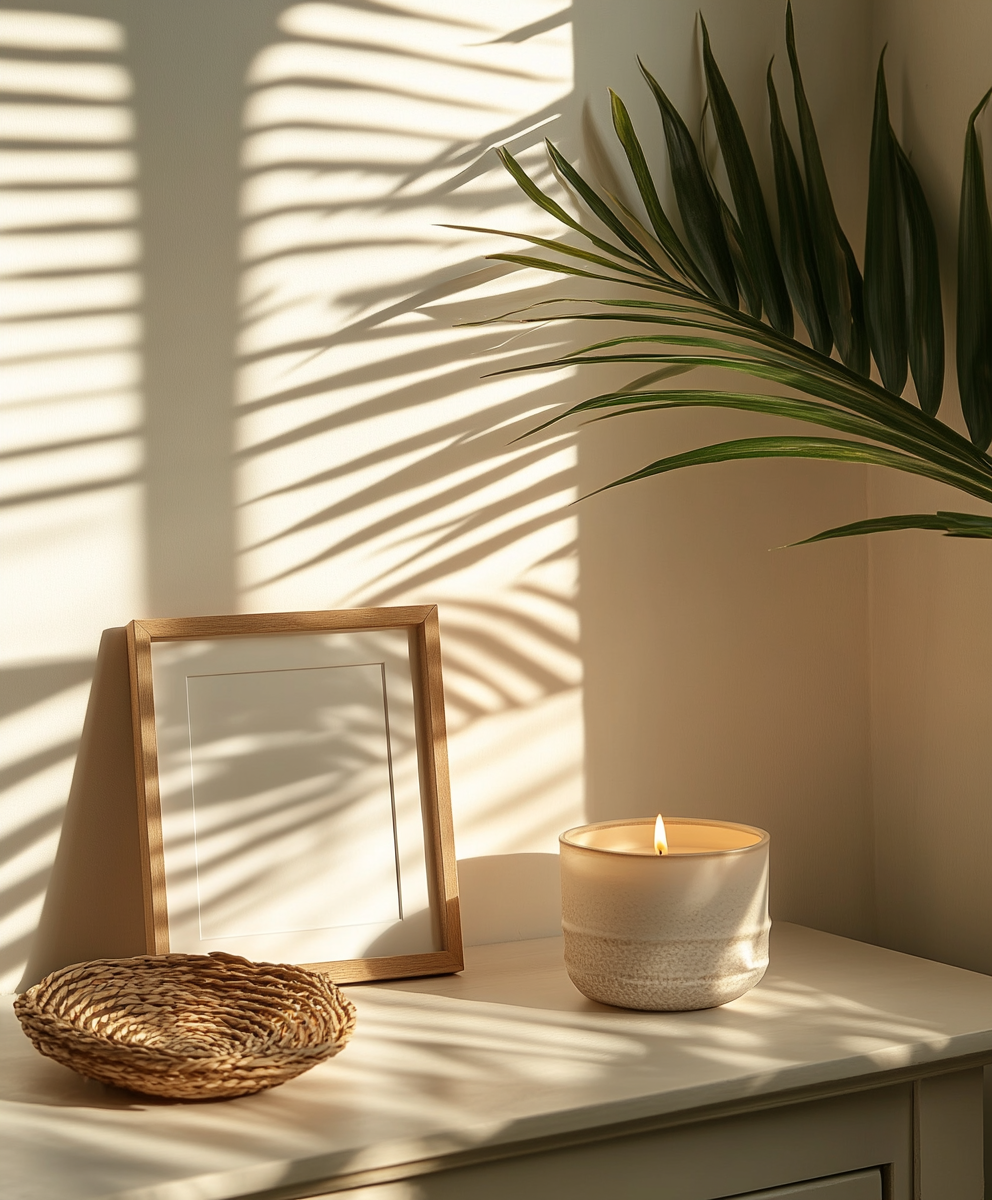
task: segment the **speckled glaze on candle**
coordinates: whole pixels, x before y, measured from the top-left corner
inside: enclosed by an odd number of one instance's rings
[[[769,834],[755,827],[693,818],[666,818],[671,853],[657,856],[653,848],[654,818],[600,823],[569,830],[560,836],[565,965],[573,984],[589,998],[620,1007],[658,1011],[681,1011],[719,1006],[745,994],[761,979],[767,967],[770,922],[767,907]]]

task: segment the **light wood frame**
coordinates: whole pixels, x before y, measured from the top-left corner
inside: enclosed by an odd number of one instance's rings
[[[160,954],[169,953],[169,933],[151,647],[154,642],[209,640],[287,634],[350,632],[407,629],[410,633],[410,654],[429,892],[436,942],[441,948],[428,952],[303,964],[330,974],[335,982],[346,983],[442,974],[460,971],[464,964],[451,811],[438,620],[436,605],[138,620],[127,627],[135,765],[138,798],[147,952]]]

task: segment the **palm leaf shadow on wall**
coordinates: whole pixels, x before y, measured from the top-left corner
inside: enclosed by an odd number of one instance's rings
[[[479,388],[479,362],[515,366],[534,345],[557,352],[562,335],[534,330],[524,340],[451,327],[456,291],[481,314],[493,286],[511,303],[554,294],[557,286],[520,289],[512,265],[470,270],[476,239],[438,233],[437,223],[518,202],[511,184],[491,169],[489,148],[508,139],[529,160],[545,126],[561,112],[570,83],[568,45],[539,40],[568,27],[569,9],[505,34],[481,14],[436,15],[425,4],[415,18],[369,5],[313,4],[287,9],[280,22],[286,37],[261,52],[250,69],[244,150],[241,369],[237,410],[237,485],[244,607],[278,609],[289,594],[329,597],[334,606],[440,602],[449,733],[467,733],[493,717],[533,716],[521,739],[547,738],[551,751],[486,802],[520,845],[557,832],[555,808],[532,805],[533,797],[576,787],[578,759],[553,747],[563,719],[534,705],[571,701],[579,680],[574,609],[575,517],[566,510],[575,488],[574,437],[553,431],[527,446],[506,446],[544,406],[565,398],[567,382],[502,381]],[[463,813],[464,854],[484,815]]]

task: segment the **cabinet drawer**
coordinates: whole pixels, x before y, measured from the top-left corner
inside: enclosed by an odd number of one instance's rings
[[[401,1180],[356,1188],[348,1194],[356,1200],[567,1200],[810,1200],[882,1200],[881,1167],[888,1166],[891,1190],[886,1200],[912,1200],[911,1085],[898,1086],[672,1128],[597,1140],[470,1165],[443,1167]]]
[[[725,1197],[723,1200],[883,1200],[881,1171],[877,1168],[768,1189]],[[364,1200],[422,1200],[436,1195],[432,1187],[440,1180],[428,1177],[413,1181],[403,1181],[333,1194]],[[464,1200],[469,1197],[488,1196],[508,1197],[515,1194],[515,1189],[504,1190],[498,1184],[494,1190],[479,1190],[479,1186],[486,1187],[483,1179],[467,1179],[463,1177],[455,1191],[443,1191],[444,1197],[459,1196]],[[569,1193],[556,1190],[542,1193],[546,1197],[567,1197]],[[330,1200],[330,1194],[325,1192],[325,1200]]]
[[[795,1184],[734,1197],[727,1200],[883,1200],[881,1173],[877,1168],[851,1174]]]

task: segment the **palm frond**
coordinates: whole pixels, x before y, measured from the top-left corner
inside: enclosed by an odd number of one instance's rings
[[[937,463],[862,442],[828,438],[791,436],[737,439],[703,447],[658,460],[622,478],[597,489],[593,494],[686,467],[757,458],[803,458],[882,466],[921,476],[949,485],[985,501],[992,502],[992,486],[981,488],[970,485],[953,472],[944,469]]]
[[[992,519],[975,515],[953,512],[939,511],[934,514],[903,514],[860,521],[833,528],[793,544],[802,545],[836,538],[882,532],[911,529],[936,530],[944,532],[947,536],[992,539]]]
[[[632,329],[550,359],[496,372],[626,365],[639,369],[631,383],[553,414],[537,428],[585,415],[600,419],[685,407],[730,408],[811,424],[847,438],[790,436],[738,439],[667,457],[605,486],[611,488],[689,466],[743,459],[791,457],[875,465],[930,478],[992,504],[992,460],[986,452],[992,438],[992,230],[975,121],[992,94],[985,95],[967,124],[959,238],[958,370],[970,441],[936,417],[943,387],[944,343],[935,225],[919,180],[890,123],[882,52],[877,69],[863,277],[835,210],[803,81],[791,5],[786,12],[786,40],[798,125],[802,167],[789,138],[769,65],[766,80],[778,221],[777,246],[751,151],[704,22],[701,27],[708,106],[730,186],[730,201],[722,196],[685,121],[644,63],[639,66],[659,108],[681,231],[665,208],[625,104],[611,91],[613,125],[644,212],[638,214],[616,195],[622,184],[600,193],[549,143],[552,169],[595,226],[573,216],[534,182],[505,148],[499,155],[526,195],[585,245],[510,232],[541,253],[495,253],[492,258],[515,265],[636,290],[637,296],[558,297],[490,319],[515,322],[624,322]],[[870,519],[823,532],[807,541],[908,528],[932,529],[957,537],[992,537],[992,517],[941,512]],[[697,367],[718,368],[783,389],[783,394],[725,389],[658,389],[657,383]],[[901,396],[911,369],[920,407]],[[794,334],[794,307],[809,336],[809,345]],[[870,379],[871,357],[883,383]]]

